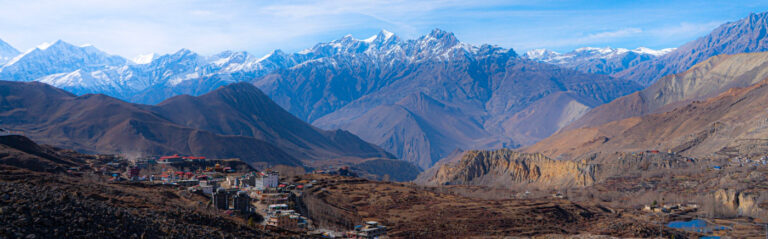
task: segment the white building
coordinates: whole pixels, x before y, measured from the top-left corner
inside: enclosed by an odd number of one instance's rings
[[[279,182],[279,174],[276,172],[263,172],[261,176],[260,177],[256,177],[255,181],[254,186],[257,190],[263,190],[269,188],[275,188],[278,186]]]

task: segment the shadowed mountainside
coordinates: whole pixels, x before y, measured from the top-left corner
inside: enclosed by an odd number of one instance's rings
[[[178,124],[219,134],[251,137],[269,142],[298,159],[313,160],[346,156],[363,158],[382,157],[394,158],[390,154],[379,148],[366,142],[343,130],[325,131],[316,128],[302,121],[284,110],[272,101],[256,87],[247,83],[235,83],[221,88],[204,95],[196,97],[185,95],[175,97],[162,102],[155,107],[150,108],[153,112]]]
[[[319,131],[273,106],[255,87],[245,84],[229,85],[209,94],[211,99],[231,91],[245,91],[242,105],[238,103],[237,97],[231,98],[226,108],[224,104],[200,109],[193,104],[179,105],[172,111],[166,108],[181,99],[191,99],[184,96],[163,106],[154,106],[131,104],[103,95],[84,95],[78,97],[42,83],[0,82],[0,120],[2,126],[23,131],[26,135],[43,143],[61,147],[90,152],[156,155],[176,153],[190,155],[199,155],[216,158],[239,158],[253,165],[274,165],[278,164],[298,166],[303,164],[298,160],[320,160],[335,157],[349,157],[368,156],[355,154],[387,155],[383,151],[360,140],[348,133]],[[326,142],[334,142],[335,148],[323,151],[315,142],[301,138],[306,132],[292,132],[296,129],[314,131],[316,135],[325,136]],[[221,130],[238,128],[260,128],[267,132],[281,132],[286,134],[272,134],[273,138],[268,138],[263,135],[235,135],[233,131]],[[217,129],[210,125],[196,124],[195,119],[203,121],[210,116],[221,129]],[[276,145],[263,140],[281,140],[283,136],[294,136],[281,142],[295,142],[296,147],[286,143]],[[269,112],[257,111],[259,103],[268,105]],[[284,119],[288,124],[272,124],[280,121],[280,116],[290,116]],[[259,119],[273,117],[277,117],[260,124]],[[218,132],[191,127],[207,127]],[[175,122],[188,122],[190,126]],[[216,101],[212,100],[208,102],[215,105]]]

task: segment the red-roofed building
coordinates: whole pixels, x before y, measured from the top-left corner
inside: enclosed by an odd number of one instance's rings
[[[200,157],[189,156],[187,157],[183,157],[183,159],[188,160],[204,160],[207,158],[205,157],[200,156]]]
[[[171,156],[164,156],[160,157],[159,161],[162,162],[168,163],[181,162],[185,160],[180,156],[177,154],[175,154]]]

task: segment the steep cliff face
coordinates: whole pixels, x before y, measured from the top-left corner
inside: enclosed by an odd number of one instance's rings
[[[714,193],[715,201],[720,203],[728,210],[742,216],[755,216],[764,215],[767,211],[759,207],[759,198],[760,196],[758,192],[742,192],[732,189],[719,189]]]
[[[445,164],[439,167],[434,175],[428,178],[422,178],[424,184],[433,185],[463,184],[493,186],[506,186],[512,183],[519,185],[531,184],[554,188],[592,185],[595,181],[599,166],[571,161],[552,160],[541,154],[537,153],[533,154],[521,153],[506,149],[487,151],[474,150],[465,152],[458,162]]]

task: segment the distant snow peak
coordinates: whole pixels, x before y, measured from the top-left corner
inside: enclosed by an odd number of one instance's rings
[[[674,50],[676,48],[671,48],[656,50],[645,47],[641,47],[631,50],[624,48],[600,47],[583,47],[572,50],[574,51],[561,54],[547,49],[538,49],[530,50],[523,55],[529,59],[558,64],[576,61],[594,59],[607,59],[614,58],[629,52],[640,54],[650,55],[656,57],[666,54]]]
[[[147,64],[151,62],[157,58],[159,56],[155,53],[147,53],[149,54],[145,54],[139,55],[133,58],[132,61],[133,62],[137,64]]]
[[[530,50],[524,54],[524,56],[530,59],[540,59],[549,58],[561,55],[560,53],[550,50],[542,48],[540,49],[536,49]]]
[[[279,69],[287,69],[317,65],[327,65],[333,68],[352,60],[354,64],[371,64],[391,65],[433,60],[444,61],[468,58],[483,59],[489,57],[516,57],[513,50],[490,45],[475,46],[458,41],[453,33],[437,29],[416,39],[402,40],[393,33],[383,29],[375,35],[364,40],[360,40],[348,35],[333,41],[321,43],[297,53],[287,54],[279,50],[275,50],[264,56],[259,58],[242,51],[226,51],[210,56],[202,56],[188,49],[184,48],[172,53],[159,55],[154,53],[139,55],[129,60],[124,58],[107,54],[90,45],[80,47],[61,41],[43,44],[27,53],[18,56],[3,66],[0,75],[23,75],[18,80],[25,81],[40,80],[55,86],[65,87],[78,93],[89,92],[99,92],[115,96],[130,98],[132,94],[154,87],[187,87],[183,82],[205,77],[234,81],[261,76]],[[207,85],[195,87],[213,87],[221,81],[200,82]]]
[[[382,29],[380,33],[380,34],[384,36],[387,40],[393,36],[394,36],[394,33],[387,31],[389,30],[383,29]]]
[[[533,60],[558,65],[588,73],[607,74],[612,74],[628,68],[645,61],[657,58],[674,50],[674,48],[656,50],[645,47],[639,47],[632,50],[624,48],[600,47],[581,47],[565,53],[559,53],[545,49],[536,49],[526,52],[523,57]]]
[[[394,36],[394,33],[388,31],[384,29],[382,29],[379,33],[361,41],[368,43],[372,43],[377,40],[379,40],[383,42],[388,40]]]
[[[634,52],[642,54],[648,54],[656,56],[661,56],[666,54],[670,52],[675,50],[677,48],[668,48],[657,50],[652,49],[644,47],[640,47],[632,51]]]
[[[257,62],[261,62],[268,59],[275,57],[282,57],[286,55],[283,51],[279,49],[276,49],[258,59]]]
[[[46,42],[44,42],[36,46],[36,48],[41,50],[45,50],[54,44],[55,43]]]

